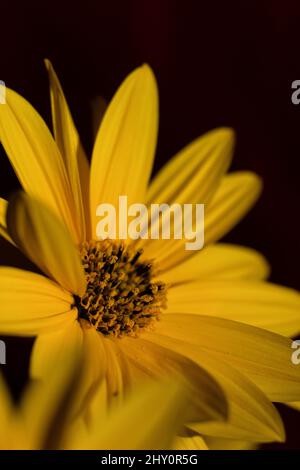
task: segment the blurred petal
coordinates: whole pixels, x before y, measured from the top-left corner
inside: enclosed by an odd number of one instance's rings
[[[175,443],[173,445],[173,450],[208,450],[208,447],[206,443],[202,437],[198,434],[188,429],[184,432],[184,436],[176,437]]]
[[[31,449],[45,450],[46,449],[59,449],[64,431],[68,428],[72,417],[72,412],[75,400],[77,396],[76,392],[80,381],[83,362],[82,355],[82,350],[77,342],[69,334],[65,339],[63,347],[57,349],[57,344],[53,341],[47,344],[52,348],[40,349],[41,356],[40,361],[44,371],[42,378],[44,380],[32,380],[27,387],[23,395],[21,405],[23,427],[26,434],[30,439],[31,443]],[[66,330],[62,330],[62,336]]]
[[[222,438],[211,437],[205,436],[205,441],[207,444],[210,450],[257,450],[258,446],[258,443],[247,441],[237,440]]]
[[[222,390],[211,375],[204,370],[201,366],[197,365],[179,352],[175,352],[165,347],[140,338],[137,339],[126,337],[120,341],[120,346],[128,360],[132,370],[132,379],[138,383],[153,379],[161,380],[162,378],[171,377],[177,378],[184,386],[190,401],[189,420],[205,421],[208,420],[224,420],[227,414],[227,404]]]
[[[298,402],[287,403],[287,405],[297,410],[298,411],[300,411],[300,401]]]
[[[292,348],[291,350],[292,340],[265,330],[234,321],[201,315],[179,314],[169,314],[164,316],[163,321],[159,322],[156,327],[157,334],[160,334],[195,345],[219,359],[228,363],[246,376],[264,392],[270,400],[277,402],[287,402],[300,400],[300,371],[298,366],[293,364],[291,358]]]
[[[200,423],[189,423],[188,426],[195,431],[201,434],[216,436],[225,436],[238,439],[254,440],[264,442],[277,440],[282,441],[284,437],[284,429],[279,415],[276,409],[273,405],[267,398],[248,378],[222,359],[216,357],[207,349],[203,349],[197,345],[191,344],[186,340],[180,340],[154,332],[145,334],[147,340],[168,348],[173,351],[181,354],[193,361],[206,370],[220,385],[225,394],[228,405],[228,413],[226,421],[216,420],[207,420]]]
[[[129,362],[123,351],[123,348],[119,346],[119,341],[112,340],[108,338],[104,338],[103,340],[106,352],[106,379],[108,396],[110,397],[110,402],[120,402],[121,404],[125,394],[131,389],[131,380],[129,366]]]
[[[29,196],[25,192],[20,192],[13,197],[9,203],[6,217],[8,230],[9,234],[13,240],[29,259],[33,262],[46,274],[56,281],[63,287],[73,293],[79,295],[84,294],[86,283],[84,273],[79,254],[66,228],[48,208]]]
[[[73,442],[73,448],[78,449],[140,450],[156,450],[171,449],[174,441],[176,434],[183,425],[185,416],[186,397],[181,387],[174,382],[165,381],[161,383],[153,383],[145,385],[134,393],[130,397],[126,403],[117,409],[105,419],[99,421],[98,428],[98,432],[88,437],[87,442],[80,440]]]
[[[53,364],[59,364],[63,359],[66,348],[74,350],[76,354],[81,356],[83,363],[80,372],[80,380],[76,385],[76,389],[73,393],[74,402],[70,410],[74,416],[81,416],[85,419],[88,418],[91,411],[90,406],[92,400],[98,389],[101,382],[105,376],[107,367],[106,358],[106,353],[102,336],[93,328],[82,328],[76,319],[65,328],[48,334],[43,334],[39,335],[34,344],[31,357],[30,370],[30,378],[42,380],[47,383],[51,374],[51,368],[53,368]]]
[[[83,341],[83,335],[82,330],[77,320],[73,320],[69,325],[59,330],[39,335],[36,339],[32,351],[30,365],[30,377],[33,379],[37,379],[45,381],[46,383],[53,368],[54,363],[59,367],[64,356],[66,348],[71,350],[78,351],[78,354],[82,353]]]
[[[41,275],[15,268],[5,267],[0,267],[0,330],[2,334],[19,335],[26,335],[33,336],[42,332],[48,331],[68,325],[74,318],[76,314],[71,308],[73,300],[72,296],[55,283]]]
[[[15,244],[14,243],[9,235],[7,231],[6,220],[6,212],[8,203],[5,199],[1,198],[0,199],[0,235],[6,239],[8,241],[13,244]]]

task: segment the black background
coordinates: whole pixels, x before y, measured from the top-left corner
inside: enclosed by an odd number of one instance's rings
[[[233,126],[237,133],[237,146],[232,169],[248,169],[257,172],[264,179],[264,193],[256,207],[243,222],[226,237],[227,241],[251,246],[263,252],[272,264],[272,281],[300,289],[299,262],[299,205],[300,107],[291,103],[291,82],[300,78],[300,3],[295,0],[278,1],[173,1],[169,0],[81,1],[10,1],[0,4],[0,79],[27,98],[49,123],[49,102],[47,77],[42,58],[49,57],[59,76],[86,149],[89,153],[92,146],[91,103],[100,94],[108,100],[127,73],[143,62],[149,62],[157,77],[160,93],[160,130],[155,171],[185,144],[207,130],[219,126]],[[9,344],[7,374],[14,388],[21,383],[26,375],[28,341],[11,340]],[[0,195],[6,197],[18,187],[9,163],[1,157]],[[300,439],[296,424],[300,415],[281,407],[288,424],[288,443],[279,448],[295,447]],[[7,253],[2,247],[2,257]]]

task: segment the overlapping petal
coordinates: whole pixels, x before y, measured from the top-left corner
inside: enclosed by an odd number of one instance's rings
[[[64,160],[65,166],[68,176],[73,196],[76,214],[76,221],[80,237],[80,241],[84,241],[86,237],[87,232],[90,236],[89,205],[89,164],[83,148],[60,83],[50,61],[45,59],[45,64],[49,75],[52,117],[54,135],[56,143]]]
[[[160,279],[169,284],[184,284],[189,281],[226,280],[234,282],[236,280],[262,280],[268,277],[270,270],[269,266],[264,256],[252,249],[241,246],[221,243],[211,245],[189,257],[186,261],[164,271],[160,271],[159,275]]]
[[[179,352],[175,352],[163,346],[149,342],[141,337],[137,340],[134,338],[127,337],[122,339],[120,346],[124,354],[128,359],[132,373],[133,385],[136,387],[139,383],[152,379],[160,380],[165,377],[172,377],[184,385],[185,389],[189,396],[190,408],[187,419],[203,421],[210,420],[224,420],[227,415],[227,404],[222,390],[211,375],[204,370],[201,366],[197,365]]]
[[[285,336],[293,336],[299,333],[300,329],[300,294],[295,290],[269,283],[257,281],[235,279],[231,280],[207,280],[203,279],[175,286],[168,290],[168,304],[167,313],[183,313],[187,312],[194,314],[207,315],[239,321],[251,325],[266,329]]]
[[[229,363],[218,357],[216,358],[208,349],[204,350],[197,345],[190,343],[187,338],[185,341],[169,336],[157,334],[154,332],[146,334],[146,339],[150,342],[160,345],[178,353],[184,354],[188,358],[192,360],[214,377],[216,381],[220,384],[228,402],[228,413],[226,421],[214,420],[208,420],[201,423],[190,423],[188,426],[195,431],[205,435],[209,435],[221,437],[225,435],[234,439],[254,440],[263,442],[277,440],[283,440],[284,432],[280,416],[274,407],[264,394],[241,372],[234,368]]]
[[[204,231],[204,240],[205,246],[207,246],[223,237],[232,227],[238,223],[241,219],[251,208],[256,201],[261,191],[261,182],[258,176],[250,172],[236,172],[224,176],[217,190],[205,208],[204,225],[202,224],[198,227],[194,226],[194,230]],[[190,251],[185,249],[186,238],[182,237],[181,239],[172,238],[167,240],[152,240],[147,243],[143,243],[145,250],[145,256],[150,257],[156,257],[159,261],[162,270],[166,270],[171,269],[195,254],[192,250]],[[199,203],[203,202],[200,199]]]
[[[292,340],[266,330],[230,320],[200,315],[182,314],[167,314],[163,321],[158,323],[156,330],[158,335],[160,334],[195,345],[201,349],[229,364],[246,376],[274,402],[291,402],[300,400],[300,374],[299,367],[293,364],[291,358],[291,350]]]
[[[15,243],[31,261],[35,263],[42,271],[53,279],[64,288],[75,294],[80,295],[84,293],[86,284],[84,273],[79,254],[67,229],[49,208],[23,192],[19,192],[10,200],[7,211],[6,216],[7,225],[9,234]]]
[[[33,336],[40,333],[62,328],[72,322],[76,316],[76,312],[70,308],[73,300],[70,294],[52,281],[41,275],[15,268],[5,267],[0,267],[0,330],[2,334],[17,335],[26,335]]]
[[[46,124],[33,107],[23,98],[12,90],[6,89],[6,105],[0,107],[0,140],[8,156],[18,178],[25,191],[44,202],[66,225],[75,240],[79,240],[75,214],[73,196],[63,160]]]

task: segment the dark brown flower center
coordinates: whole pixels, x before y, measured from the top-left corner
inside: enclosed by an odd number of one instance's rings
[[[75,304],[79,313],[79,318],[86,320],[101,333],[118,337],[126,335],[135,335],[159,319],[159,315],[166,302],[166,287],[164,283],[157,281],[153,281],[154,275],[154,269],[153,262],[139,260],[142,252],[120,242],[109,240],[85,242],[80,249],[82,263],[86,274],[87,288],[85,293],[81,298],[75,297]]]

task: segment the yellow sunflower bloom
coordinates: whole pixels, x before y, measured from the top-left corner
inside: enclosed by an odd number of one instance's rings
[[[140,388],[138,392],[128,397],[121,407],[116,408],[108,413],[99,408],[96,419],[90,421],[88,427],[82,418],[74,416],[74,404],[81,378],[80,364],[82,359],[77,351],[71,351],[67,348],[63,355],[63,361],[54,368],[46,383],[32,383],[27,386],[20,404],[15,405],[12,399],[4,381],[0,374],[0,450],[42,450],[57,449],[76,450],[80,449],[87,450],[107,449],[111,450],[124,449],[128,450],[159,449],[169,449],[174,446],[177,440],[176,433],[182,428],[187,403],[182,388],[173,381],[149,384]],[[105,383],[101,382],[100,389],[105,389]],[[139,426],[142,418],[144,426]],[[95,405],[101,408],[102,402]]]
[[[141,381],[164,376],[169,373],[182,377],[191,398],[193,413],[187,421],[187,438],[191,434],[260,442],[285,439],[282,422],[272,402],[297,402],[300,398],[300,370],[291,361],[291,341],[282,335],[291,335],[299,330],[300,298],[296,291],[267,283],[268,265],[262,256],[250,249],[215,243],[236,224],[253,205],[261,191],[261,182],[255,174],[248,172],[226,173],[232,156],[234,136],[230,129],[218,129],[201,137],[180,152],[149,183],[157,136],[158,104],[155,80],[150,68],[144,65],[133,72],[120,87],[107,109],[97,134],[90,167],[83,150],[60,85],[51,65],[46,62],[50,77],[54,140],[43,120],[27,101],[11,90],[6,90],[7,104],[0,107],[0,138],[18,178],[26,193],[19,193],[9,203],[1,201],[1,234],[19,248],[44,274],[7,267],[0,268],[0,332],[17,335],[38,335],[31,357],[31,375],[35,378],[47,377],[49,373],[44,361],[50,351],[56,362],[66,344],[73,343],[89,352],[85,367],[86,388],[95,392],[104,375],[109,403],[122,400],[125,394]],[[199,252],[185,251],[183,240],[100,241],[96,239],[96,207],[102,202],[117,205],[119,195],[127,195],[129,203],[206,203],[205,248]]]

